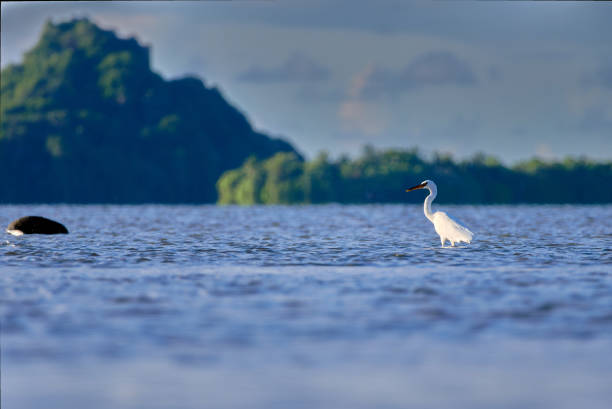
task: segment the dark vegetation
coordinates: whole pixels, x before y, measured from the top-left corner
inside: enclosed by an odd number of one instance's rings
[[[311,162],[305,162],[292,153],[279,153],[263,162],[250,157],[241,168],[226,172],[217,183],[219,202],[223,204],[322,203],[330,202],[349,203],[365,203],[420,202],[426,194],[406,193],[405,189],[428,179],[434,180],[439,187],[438,201],[449,203],[612,203],[612,162],[600,163],[582,159],[569,159],[559,162],[546,162],[536,159],[520,163],[510,168],[504,166],[494,158],[478,154],[468,161],[456,162],[447,156],[437,155],[431,160],[424,160],[416,150],[391,150],[377,151],[368,146],[360,157],[354,160],[343,158],[333,161],[323,154]]]
[[[243,115],[226,101],[216,88],[208,88],[197,77],[166,81],[150,69],[149,48],[141,46],[135,39],[120,39],[113,32],[102,30],[85,18],[58,24],[47,23],[38,44],[24,56],[23,64],[5,67],[1,72],[0,203],[60,202],[84,203],[93,202],[135,203],[144,202],[214,202],[216,198],[215,183],[223,171],[238,167],[251,155],[266,158],[280,151],[296,152],[289,144],[254,131]]]
[[[361,158],[332,160],[324,154],[306,163],[290,144],[254,131],[244,116],[227,102],[216,88],[207,87],[201,80],[191,77],[168,81],[150,70],[149,50],[134,39],[121,39],[83,18],[59,24],[47,23],[38,44],[24,56],[23,64],[7,66],[1,73],[0,203],[141,203],[146,202],[169,203],[324,203],[417,202],[424,195],[404,193],[404,189],[425,179],[433,179],[439,184],[439,201],[458,203],[612,203],[612,162],[598,163],[583,159],[570,159],[554,163],[533,160],[508,168],[492,158],[480,155],[460,163],[440,154],[426,161],[415,151],[365,149]]]

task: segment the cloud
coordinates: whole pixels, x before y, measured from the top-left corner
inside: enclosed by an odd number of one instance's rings
[[[488,70],[488,77],[490,81],[494,82],[498,82],[503,80],[504,76],[502,71],[499,66],[495,65],[491,65]]]
[[[269,67],[253,66],[237,76],[238,80],[247,82],[258,83],[315,81],[320,81],[328,79],[330,75],[329,70],[312,59],[299,53],[294,53],[284,62],[280,66],[274,67]]]
[[[477,80],[476,76],[469,64],[451,52],[445,51],[422,54],[398,72],[378,67],[369,66],[354,77],[349,88],[348,92],[351,97],[374,98],[384,95],[393,95],[403,92],[428,86],[455,85],[470,86],[476,84]]]
[[[554,154],[552,147],[548,144],[544,143],[541,143],[537,145],[535,152],[536,156],[542,159],[547,160],[552,160],[557,158],[557,155]]]
[[[425,53],[417,57],[401,70],[394,72],[370,64],[364,69],[352,77],[348,86],[345,99],[340,103],[337,115],[340,120],[345,131],[356,132],[369,136],[380,136],[386,131],[390,124],[389,116],[380,103],[370,101],[381,96],[392,95],[427,86],[452,85],[472,85],[476,83],[476,77],[469,65],[450,52]]]
[[[598,132],[603,131],[612,132],[612,110],[604,106],[594,106],[584,112],[583,116],[581,117],[578,125],[580,130],[588,132]]]
[[[348,100],[341,104],[338,111],[338,116],[342,122],[342,128],[348,132],[357,132],[363,135],[370,136],[378,136],[382,134],[389,124],[389,117],[380,108],[377,104],[371,104],[363,101],[353,100]]]
[[[363,95],[364,91],[369,84],[372,77],[376,74],[376,69],[371,65],[370,65],[357,74],[352,78],[347,91],[348,96],[353,99],[359,98]]]
[[[583,77],[583,83],[589,86],[600,86],[608,88],[612,88],[612,63],[608,63],[599,68],[597,71],[588,74]]]
[[[611,90],[606,88],[595,88],[585,89],[569,98],[568,103],[569,112],[577,124],[576,126],[579,131],[588,132],[596,132],[594,133],[604,132],[609,135],[612,130],[612,107],[609,103],[612,96]]]
[[[326,83],[322,84],[318,86],[310,83],[299,88],[296,94],[298,100],[310,103],[315,102],[331,102],[336,103],[340,101],[344,101],[346,98],[345,90],[341,87],[337,86],[330,86]]]

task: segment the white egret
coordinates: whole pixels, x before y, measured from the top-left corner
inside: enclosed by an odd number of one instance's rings
[[[465,242],[470,243],[473,237],[473,233],[450,218],[446,213],[439,211],[432,213],[431,204],[437,195],[437,186],[432,180],[426,180],[419,184],[406,190],[406,192],[418,189],[427,189],[431,192],[426,198],[424,202],[424,214],[433,224],[436,232],[440,237],[442,248],[447,240],[454,246],[456,242]]]

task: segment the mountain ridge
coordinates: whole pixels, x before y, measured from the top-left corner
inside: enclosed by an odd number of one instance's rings
[[[21,64],[12,64],[2,70],[2,95],[0,143],[0,162],[6,170],[1,177],[0,203],[54,202],[85,203],[207,203],[216,201],[215,182],[224,171],[238,167],[251,155],[263,160],[279,152],[292,152],[301,157],[289,143],[255,131],[242,113],[226,101],[219,89],[206,86],[202,80],[192,76],[166,80],[150,68],[150,49],[133,38],[120,38],[113,31],[102,29],[85,17],[55,24],[48,21],[37,44],[25,54]]]

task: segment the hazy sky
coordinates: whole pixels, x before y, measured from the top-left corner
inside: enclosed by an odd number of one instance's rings
[[[121,36],[136,36],[142,43],[152,46],[152,68],[168,79],[195,73],[209,85],[217,85],[228,99],[246,114],[256,128],[287,139],[310,158],[322,149],[336,155],[343,153],[357,154],[366,143],[379,147],[417,147],[425,153],[442,150],[463,158],[478,151],[493,154],[508,163],[536,155],[547,158],[581,155],[612,160],[612,3],[528,2],[481,2],[329,1],[296,1],[188,2],[2,3],[1,66],[20,61],[23,52],[34,45],[47,18],[57,21],[86,16],[105,28],[116,29]]]

